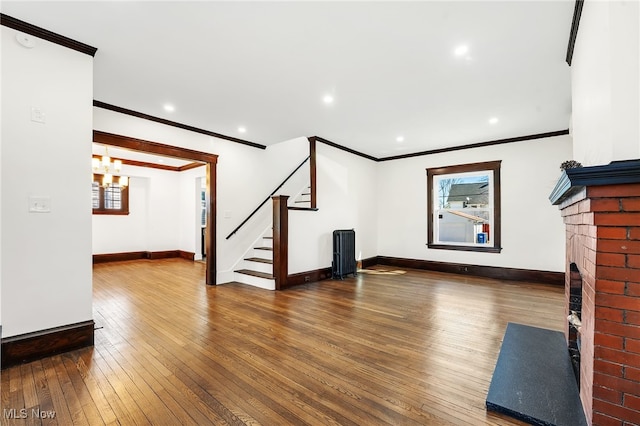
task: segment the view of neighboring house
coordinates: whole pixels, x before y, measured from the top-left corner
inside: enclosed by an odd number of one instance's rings
[[[482,208],[487,207],[489,203],[489,184],[485,182],[481,182],[479,183],[456,183],[452,184],[447,198],[447,202],[451,208],[473,208],[471,207]]]
[[[485,244],[489,242],[490,225],[491,217],[488,182],[465,182],[464,178],[456,181],[444,180],[441,188],[442,198],[445,206],[438,211],[438,231],[439,241],[443,243],[472,243]]]

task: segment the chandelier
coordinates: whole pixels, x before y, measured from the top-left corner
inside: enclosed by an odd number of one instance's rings
[[[105,154],[100,158],[92,157],[92,168],[94,173],[103,174],[101,185],[106,188],[112,185],[113,183],[114,174],[120,174],[122,167],[122,160],[116,159],[112,162],[108,152],[108,148],[105,148]],[[118,183],[120,187],[124,188],[128,186],[128,176],[118,176]]]

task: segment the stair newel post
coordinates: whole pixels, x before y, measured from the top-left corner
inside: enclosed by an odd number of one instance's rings
[[[285,288],[288,274],[288,208],[287,201],[289,197],[286,195],[272,196],[273,204],[273,273],[275,280],[275,284],[276,290]]]

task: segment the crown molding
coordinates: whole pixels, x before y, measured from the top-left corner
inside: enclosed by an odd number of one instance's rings
[[[155,122],[162,124],[205,135],[238,143],[260,149],[266,149],[266,146],[253,142],[233,137],[210,131],[185,124],[146,114],[96,100],[93,101],[93,106],[131,116]]]
[[[0,13],[0,23],[1,25],[39,38],[59,45],[88,55],[94,57],[97,51],[97,48],[91,46],[42,28],[10,16]]]
[[[565,135],[569,135],[569,129],[529,135],[516,137],[489,141],[475,143],[437,149],[388,157],[384,157],[377,160],[378,161],[386,161],[402,159],[420,156],[436,154],[457,151],[461,150],[491,146],[531,140]]]

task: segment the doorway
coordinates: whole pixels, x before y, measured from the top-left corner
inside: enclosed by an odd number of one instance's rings
[[[193,165],[183,167],[200,167],[203,163],[206,167],[204,197],[205,210],[204,251],[206,255],[205,262],[206,266],[205,281],[206,285],[216,285],[216,175],[217,155],[163,144],[94,130],[93,135],[93,142],[140,152],[194,161]]]

